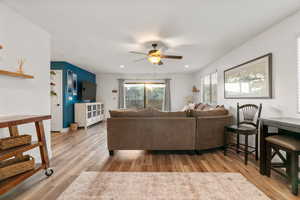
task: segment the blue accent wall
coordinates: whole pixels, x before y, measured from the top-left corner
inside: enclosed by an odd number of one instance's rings
[[[79,98],[79,91],[77,91],[77,95],[74,95],[68,94],[67,89],[67,70],[71,70],[73,73],[77,74],[77,80],[78,88],[80,88],[81,82],[84,81],[88,81],[96,84],[96,75],[93,73],[87,71],[78,67],[67,62],[62,61],[56,62],[58,61],[54,61],[52,62],[51,63],[51,69],[56,70],[63,70],[63,127],[65,128],[69,127],[70,124],[74,122],[74,116],[75,118],[74,111],[74,104],[82,102]]]

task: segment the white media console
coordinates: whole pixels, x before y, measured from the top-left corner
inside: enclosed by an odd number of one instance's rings
[[[104,110],[104,104],[100,102],[95,102],[97,103],[76,103],[75,106],[75,121],[78,125],[80,127],[85,127],[86,130],[88,126],[89,126],[102,121],[105,119]]]

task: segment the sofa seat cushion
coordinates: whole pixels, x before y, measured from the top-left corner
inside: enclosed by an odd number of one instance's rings
[[[222,107],[218,107],[220,108],[217,108],[209,110],[200,110],[192,111],[192,116],[196,117],[207,116],[216,116],[227,115],[229,114],[228,110]]]

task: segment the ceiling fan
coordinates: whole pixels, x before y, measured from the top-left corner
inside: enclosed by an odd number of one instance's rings
[[[184,58],[182,56],[170,55],[165,55],[159,50],[157,48],[158,45],[155,43],[152,44],[153,49],[151,50],[147,53],[132,51],[130,51],[130,53],[137,54],[146,55],[147,57],[140,59],[134,61],[136,62],[141,61],[147,59],[148,59],[149,62],[153,64],[163,65],[162,59],[180,59]]]

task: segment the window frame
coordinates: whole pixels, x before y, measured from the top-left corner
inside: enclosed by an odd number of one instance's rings
[[[166,83],[162,81],[160,82],[151,82],[144,81],[140,82],[125,82],[124,85],[124,90],[126,91],[126,84],[130,84],[135,85],[133,84],[141,85],[145,85],[143,86],[144,91],[143,104],[144,105],[143,108],[146,109],[147,107],[147,90],[146,85],[149,84],[153,85],[155,84],[166,85]],[[125,91],[124,93],[124,108],[127,109],[126,104],[126,93]],[[162,106],[162,110],[164,110],[165,102],[165,98],[164,96]],[[165,89],[164,87],[164,92],[166,92]]]
[[[296,101],[297,105],[297,114],[300,114],[300,35],[298,35],[297,38],[296,46],[297,62],[296,60],[297,64],[297,103]]]
[[[201,77],[201,100],[203,103],[207,103],[211,104],[216,103],[217,105],[218,97],[218,91],[216,91],[216,99],[217,100],[213,101],[213,83],[212,78],[215,74],[216,78],[216,85],[218,85],[218,72],[216,69],[216,71],[209,73]],[[205,87],[205,80],[208,76],[209,78],[209,101],[204,101],[205,99],[205,91],[204,93]]]

